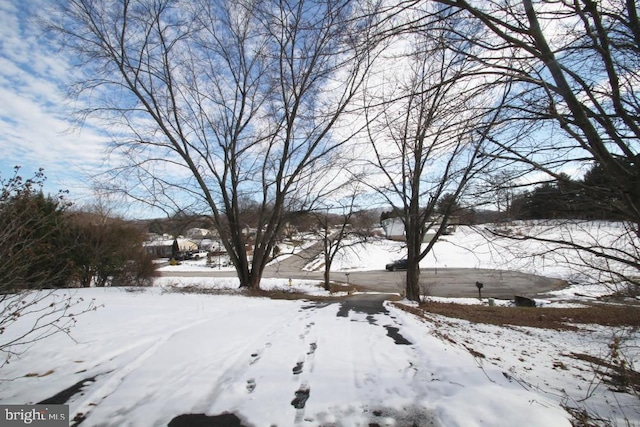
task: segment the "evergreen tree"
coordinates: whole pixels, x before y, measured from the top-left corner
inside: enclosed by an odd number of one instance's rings
[[[20,169],[16,168],[14,177],[2,182],[3,190],[0,199],[0,238],[3,242],[0,246],[0,256],[3,260],[0,264],[0,282],[5,291],[20,289],[32,289],[62,287],[68,284],[72,271],[68,256],[68,246],[64,245],[65,217],[64,213],[67,206],[62,196],[56,198],[44,195],[41,190],[44,177],[41,170],[33,179],[24,180],[17,174]]]

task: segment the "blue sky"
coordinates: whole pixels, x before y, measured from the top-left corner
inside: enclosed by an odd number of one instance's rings
[[[48,178],[44,191],[52,193],[62,190],[69,190],[71,199],[80,204],[89,203],[93,196],[90,176],[104,169],[105,151],[107,144],[106,136],[88,123],[81,129],[73,125],[74,104],[66,97],[67,79],[73,69],[62,54],[58,53],[48,42],[42,30],[33,19],[33,11],[38,10],[47,1],[37,0],[0,0],[0,153],[0,174],[4,177],[11,175],[15,165],[21,166],[23,175],[30,176],[41,166]]]
[[[59,53],[52,47],[42,29],[33,19],[33,12],[41,10],[49,4],[48,0],[0,0],[0,153],[0,176],[6,177],[12,174],[14,166],[20,165],[25,176],[30,176],[39,168],[43,168],[48,179],[45,188],[46,192],[55,193],[59,190],[68,190],[70,199],[80,206],[92,203],[94,199],[91,177],[110,168],[106,156],[108,141],[107,134],[90,122],[85,122],[81,128],[74,125],[72,113],[78,108],[66,95],[67,86],[72,75],[81,71],[71,65],[64,54]],[[130,216],[150,216],[146,207],[144,214],[129,213]]]

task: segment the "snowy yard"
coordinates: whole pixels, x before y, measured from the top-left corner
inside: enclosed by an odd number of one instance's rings
[[[71,414],[85,426],[165,426],[186,414],[204,414],[211,416],[232,412],[247,426],[505,426],[570,426],[570,415],[563,406],[578,407],[618,425],[640,425],[640,406],[637,397],[611,390],[594,376],[594,365],[577,354],[606,359],[614,334],[625,334],[627,353],[638,368],[640,341],[637,331],[593,325],[576,325],[576,332],[523,327],[480,324],[434,315],[426,322],[387,302],[384,309],[374,314],[352,309],[340,301],[275,300],[232,294],[190,294],[165,291],[166,277],[152,287],[136,293],[114,288],[77,290],[75,296],[94,301],[100,309],[80,316],[71,338],[61,333],[38,343],[0,369],[0,402],[19,404],[66,399]],[[436,244],[435,257],[424,261],[443,267],[488,267],[508,263],[504,252],[485,245],[467,228]],[[344,254],[335,269],[379,268],[383,258],[397,258],[381,241],[366,247],[367,257]],[[604,290],[586,281],[571,288],[545,296],[549,303],[576,298],[574,293],[596,295]],[[523,262],[520,268],[565,278],[576,273],[547,260]],[[211,287],[234,288],[234,278],[210,278],[198,281]],[[312,283],[298,281],[293,285],[298,291],[318,295],[324,292]],[[264,280],[267,288],[289,288],[285,280]]]
[[[557,250],[553,245],[529,240],[518,241],[506,238],[495,238],[487,239],[487,228],[494,228],[485,224],[476,227],[460,226],[454,234],[440,237],[433,249],[420,263],[421,268],[476,268],[513,270],[586,283],[594,280],[599,273],[595,270],[584,269],[584,261],[613,269],[624,270],[624,266],[615,264],[605,265],[605,261],[592,257],[578,258],[574,251]],[[539,221],[534,223],[517,222],[503,229],[508,229],[515,235],[523,233],[542,236],[549,238],[571,235],[572,239],[587,246],[600,244],[611,246],[622,245],[632,253],[638,248],[629,248],[626,241],[618,237],[625,231],[621,223],[599,221],[587,222],[568,222],[562,227],[558,227],[556,222],[543,223]],[[346,248],[338,254],[332,266],[333,271],[374,270],[384,268],[385,263],[407,256],[402,242],[380,239]]]

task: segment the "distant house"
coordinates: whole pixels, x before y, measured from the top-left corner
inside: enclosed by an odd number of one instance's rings
[[[250,227],[248,224],[244,224],[242,228],[242,233],[244,236],[252,238],[256,236],[258,230],[259,229]]]
[[[298,234],[298,230],[296,226],[288,222],[286,222],[282,229],[282,234],[290,238],[295,235]]]
[[[400,218],[394,217],[396,218],[389,218],[381,221],[381,225],[385,232],[386,238],[390,240],[403,241],[405,240],[405,227],[403,222]]]
[[[148,253],[158,258],[170,258],[172,255],[172,250],[174,239],[170,238],[163,238],[165,239],[152,240],[144,243],[145,248]],[[198,244],[191,239],[179,238],[177,240],[180,253],[183,252],[198,251]]]
[[[226,251],[221,240],[217,239],[206,238],[201,240],[199,245],[201,250],[205,250],[214,254],[225,253]]]
[[[384,229],[386,238],[390,240],[401,241],[405,241],[405,235],[406,235],[404,222],[399,218],[390,218],[386,219],[381,222],[382,228]],[[431,241],[436,236],[436,231],[430,228],[425,234],[423,238],[423,243],[427,243]]]
[[[194,239],[202,239],[213,236],[210,230],[202,228],[192,228],[188,230],[187,230],[185,234],[187,238]]]

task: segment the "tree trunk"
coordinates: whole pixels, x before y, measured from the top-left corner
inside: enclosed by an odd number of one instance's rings
[[[406,289],[406,298],[412,301],[420,302],[420,287],[419,283],[420,273],[419,261],[421,245],[421,234],[419,228],[415,228],[420,224],[411,224],[411,222],[407,231],[407,258]]]
[[[331,290],[330,285],[330,265],[325,265],[324,278],[324,288],[326,291],[330,291]]]
[[[411,301],[420,302],[420,288],[419,283],[420,273],[419,264],[414,262],[413,267],[409,262],[406,277],[407,281],[406,288],[406,298]]]
[[[271,250],[271,246],[267,243],[267,238],[263,238],[262,244],[256,243],[253,250],[253,258],[250,266],[251,270],[249,274],[250,279],[249,282],[248,287],[253,290],[260,290],[260,284],[264,270],[268,261],[268,254]]]
[[[325,223],[324,225],[323,250],[325,267],[324,272],[324,289],[328,291],[330,290],[330,270],[332,262],[331,243],[329,237],[328,225]]]
[[[276,238],[280,223],[280,219],[274,219],[270,219],[277,225],[268,227],[262,234],[258,233],[256,237],[253,249],[253,255],[250,263],[246,251],[246,244],[245,240],[236,242],[237,249],[242,251],[234,264],[240,280],[240,287],[247,287],[253,290],[259,290],[262,277],[267,264],[270,259],[270,255],[275,244]]]
[[[258,272],[259,271],[251,271],[249,274],[249,278],[248,282],[246,286],[251,290],[260,290],[260,284],[262,276],[262,271]]]

